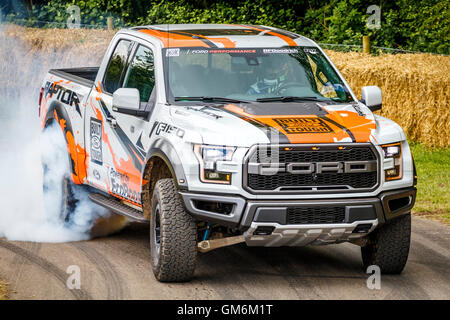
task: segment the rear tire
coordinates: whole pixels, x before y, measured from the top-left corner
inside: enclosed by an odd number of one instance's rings
[[[64,143],[64,137],[61,130],[61,138],[56,144],[51,146],[52,150],[56,150],[51,154],[54,156],[53,161],[66,161],[64,167],[67,168],[67,172],[55,174],[50,170],[52,165],[43,160],[43,175],[44,179],[43,182],[44,200],[47,204],[52,202],[59,207],[57,207],[59,221],[64,224],[69,223],[78,201],[75,196],[75,191],[78,186],[74,184],[71,178],[69,170],[70,170],[70,159],[65,152],[61,153],[58,148],[61,147],[61,151],[66,149],[65,143],[64,145],[56,145],[59,143]],[[44,132],[48,130],[56,130],[60,131],[58,124],[54,121],[48,124],[44,130]],[[58,192],[61,198],[55,200],[53,197],[54,192]],[[47,193],[49,193],[50,199],[46,200]],[[56,128],[51,126],[58,126]]]
[[[63,223],[67,223],[71,220],[71,215],[74,211],[76,207],[78,201],[74,195],[74,188],[76,188],[75,184],[71,180],[70,176],[64,176],[62,183],[62,188],[61,209],[60,218]]]
[[[407,214],[391,221],[377,229],[369,235],[369,244],[361,248],[362,258],[365,271],[369,265],[378,265],[382,273],[385,274],[400,274],[404,268],[408,258],[410,245],[411,231],[411,215]]]
[[[71,162],[70,155],[67,151],[66,141],[64,137],[64,132],[56,121],[52,121],[46,124],[44,131],[49,135],[43,141],[46,153],[42,158],[43,169],[44,173],[43,178],[43,188],[44,206],[53,221],[63,225],[69,229],[88,234],[91,237],[97,237],[109,235],[118,232],[128,224],[128,220],[124,217],[110,212],[109,215],[91,212],[92,222],[87,218],[85,210],[80,211],[76,211],[76,207],[80,204],[91,204],[89,197],[88,199],[89,188],[85,185],[77,185],[72,181],[71,172]],[[77,219],[77,215],[81,215],[82,219]],[[50,131],[55,129],[55,133]],[[99,206],[99,210],[103,210]]]
[[[194,219],[185,209],[182,201],[178,193],[173,179],[161,179],[156,183],[152,198],[152,213],[150,219],[150,244],[152,264],[153,271],[156,279],[162,282],[178,282],[191,280],[194,273],[197,253],[196,246],[197,227]]]

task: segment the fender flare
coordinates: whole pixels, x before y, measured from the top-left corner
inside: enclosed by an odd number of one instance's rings
[[[163,160],[169,169],[172,175],[175,179],[176,184],[178,188],[184,190],[188,189],[188,185],[187,181],[182,165],[182,163],[173,145],[168,141],[164,139],[160,138],[153,142],[147,153],[146,158],[146,163],[153,157],[158,157]]]
[[[86,172],[80,173],[81,167],[78,162],[81,160],[79,155],[77,151],[77,145],[75,141],[75,137],[73,133],[73,128],[71,124],[70,118],[63,104],[57,101],[53,101],[50,105],[45,116],[45,122],[44,129],[50,124],[52,120],[56,121],[62,130],[64,135],[65,140],[69,157],[69,161],[71,169],[71,174],[73,182],[77,184],[84,184],[83,178],[86,174]]]

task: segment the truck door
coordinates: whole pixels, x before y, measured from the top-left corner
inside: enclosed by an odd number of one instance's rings
[[[142,174],[144,169],[146,152],[145,144],[147,143],[152,124],[151,117],[143,118],[132,115],[120,113],[112,110],[113,92],[120,88],[137,88],[140,94],[141,109],[151,111],[156,101],[155,79],[153,53],[149,47],[126,40],[120,40],[117,44],[105,71],[103,81],[97,84],[96,92],[92,95],[93,115],[89,124],[89,135],[91,143],[91,161],[101,166],[104,189],[114,196],[140,206],[141,200]],[[91,174],[95,175],[93,169]],[[99,178],[94,176],[93,180]]]

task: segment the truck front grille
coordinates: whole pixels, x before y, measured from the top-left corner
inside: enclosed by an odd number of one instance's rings
[[[368,191],[377,187],[379,167],[377,153],[370,144],[344,144],[342,145],[303,145],[299,146],[295,145],[279,146],[270,148],[258,146],[252,148],[245,164],[244,188],[253,193],[300,193]],[[369,162],[374,166],[372,170],[347,172],[343,169],[339,172],[330,171],[303,173],[293,173],[286,170],[288,164],[294,165],[301,164],[298,168],[305,169],[305,164],[311,164],[311,169],[319,163],[329,163],[345,167],[346,163],[357,163],[358,161]],[[253,167],[270,163],[276,163],[282,170],[274,174],[263,174],[254,170],[249,170],[249,166]]]
[[[285,190],[291,189],[288,187],[305,186],[314,186],[318,187],[318,190],[324,190],[323,187],[329,186],[336,190],[345,189],[349,186],[355,189],[364,188],[369,188],[376,184],[377,178],[377,172],[369,172],[371,173],[347,174],[346,173],[340,174],[334,173],[318,174],[316,180],[310,175],[308,176],[294,175],[287,173],[279,173],[273,176],[266,176],[255,174],[249,174],[248,179],[250,188],[257,190],[274,190],[280,187]]]
[[[287,224],[328,224],[343,223],[345,219],[345,207],[289,207],[287,210]]]

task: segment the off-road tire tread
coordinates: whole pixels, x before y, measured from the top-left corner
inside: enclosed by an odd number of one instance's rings
[[[178,193],[173,178],[157,180],[153,194],[152,201],[152,207],[155,208],[158,202],[160,206],[160,230],[161,240],[160,253],[157,265],[152,264],[155,276],[159,281],[166,282],[176,282],[189,281],[193,276],[195,268],[197,252],[196,247],[197,227],[194,219],[185,209],[181,199]]]
[[[411,214],[407,214],[394,219],[386,224],[375,230],[370,236],[370,240],[368,245],[361,248],[362,258],[365,271],[369,265],[376,265],[380,267],[381,273],[386,274],[400,274],[403,270],[407,261],[409,253],[411,233]]]

